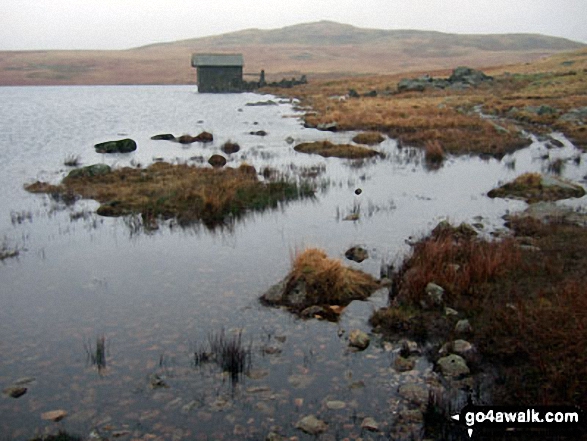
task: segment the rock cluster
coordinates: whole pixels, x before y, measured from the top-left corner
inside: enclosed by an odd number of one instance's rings
[[[482,83],[493,80],[493,78],[478,70],[463,66],[455,68],[452,74],[448,79],[434,78],[429,75],[425,75],[421,77],[413,79],[402,79],[398,84],[397,88],[399,92],[404,92],[415,91],[422,92],[427,89],[448,89],[460,90],[472,87],[476,87]]]

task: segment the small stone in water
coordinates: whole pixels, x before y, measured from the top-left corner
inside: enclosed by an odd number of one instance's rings
[[[342,401],[334,400],[330,401],[327,401],[326,403],[326,407],[329,409],[334,410],[338,410],[343,409],[346,407],[346,403]]]
[[[44,420],[52,421],[57,422],[61,420],[67,416],[67,412],[63,410],[56,410],[47,412],[41,414],[41,418]]]
[[[25,387],[13,386],[7,388],[3,390],[3,393],[13,398],[18,398],[25,394],[27,392],[27,388]]]
[[[366,417],[363,421],[360,428],[365,429],[371,431],[378,431],[379,429],[379,425],[375,420],[374,418],[370,417]]]

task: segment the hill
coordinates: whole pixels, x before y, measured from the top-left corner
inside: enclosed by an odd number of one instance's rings
[[[245,72],[256,73],[265,68],[269,78],[279,79],[302,73],[317,76],[334,76],[446,69],[463,64],[480,67],[532,61],[559,52],[579,49],[586,45],[565,39],[535,34],[461,35],[427,31],[367,29],[327,21],[323,21],[269,30],[251,29],[214,36],[151,45],[127,50],[107,51],[0,51],[0,85],[100,84],[195,84],[195,71],[189,66],[192,52],[241,52],[245,56]]]

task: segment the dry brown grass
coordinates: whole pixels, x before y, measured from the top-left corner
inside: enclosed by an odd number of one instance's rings
[[[365,147],[349,144],[335,144],[329,141],[317,141],[315,142],[303,143],[294,147],[295,150],[302,153],[311,153],[320,155],[324,157],[334,157],[350,159],[370,158],[381,154],[375,150]]]
[[[42,193],[78,195],[84,198],[94,199],[101,203],[97,213],[108,216],[116,216],[139,212],[145,218],[177,218],[180,223],[188,223],[201,220],[207,225],[212,226],[223,222],[230,216],[236,217],[249,210],[259,210],[275,206],[282,201],[312,194],[312,190],[306,185],[298,186],[294,183],[283,180],[266,183],[260,182],[250,166],[244,165],[236,169],[229,168],[214,169],[184,165],[173,165],[166,163],[156,163],[145,169],[122,168],[104,175],[89,177],[66,177],[61,184],[56,186],[38,182],[26,187],[28,191]]]
[[[360,133],[353,137],[353,141],[358,144],[373,145],[379,144],[385,140],[384,136],[378,132],[369,131]]]
[[[587,146],[587,126],[580,122],[566,121],[560,117],[571,110],[587,106],[587,51],[582,50],[527,64],[503,66],[485,70],[489,74],[495,76],[494,82],[460,91],[446,89],[421,92],[397,93],[397,84],[402,77],[415,77],[426,72],[435,77],[449,77],[450,70],[428,71],[399,75],[387,75],[315,81],[289,91],[314,110],[306,115],[308,125],[337,122],[339,130],[356,130],[379,131],[399,140],[402,144],[423,147],[430,141],[438,140],[447,153],[473,153],[500,156],[528,145],[529,141],[520,134],[520,126],[534,133],[561,131],[580,146]],[[361,95],[375,89],[378,93],[377,97],[361,97],[342,100],[329,98],[346,94],[352,88]],[[549,106],[556,110],[553,114],[535,111],[541,106]],[[479,117],[478,109],[499,119],[493,121]],[[569,60],[574,64],[566,66]]]
[[[343,265],[340,260],[328,258],[325,252],[311,247],[296,256],[287,279],[286,289],[296,286],[302,282],[305,286],[310,303],[314,305],[340,305],[345,306],[353,300],[364,300],[380,287],[379,282],[369,275],[363,272]]]
[[[489,197],[515,198],[522,199],[530,203],[541,201],[551,201],[576,197],[582,197],[585,193],[582,187],[573,185],[561,180],[561,182],[565,182],[565,186],[551,185],[547,185],[543,184],[543,176],[539,173],[524,173],[512,181],[488,192]]]
[[[415,245],[412,256],[405,260],[394,280],[396,305],[377,312],[371,322],[390,333],[419,333],[445,341],[454,339],[454,322],[445,316],[443,311],[422,310],[420,302],[425,299],[425,285],[432,280],[446,289],[446,304],[470,320],[474,332],[467,339],[476,345],[482,358],[477,370],[487,365],[499,372],[493,393],[495,404],[567,404],[587,407],[587,284],[587,229],[568,224],[556,223],[545,224],[530,218],[515,218],[510,222],[516,237],[499,242],[487,242],[453,229],[441,228]],[[518,245],[529,242],[536,248],[524,249]]]
[[[435,164],[439,164],[443,162],[445,155],[444,150],[442,146],[438,140],[431,141],[427,141],[425,144],[425,159],[428,163]]]

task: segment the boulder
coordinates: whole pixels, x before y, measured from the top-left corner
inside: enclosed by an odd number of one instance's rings
[[[151,140],[164,140],[175,141],[176,139],[174,135],[170,134],[158,134],[160,135],[155,135],[151,137]]]
[[[105,164],[96,164],[88,166],[71,170],[67,176],[67,178],[73,178],[90,177],[103,175],[107,174],[111,172],[111,167]]]
[[[367,418],[364,418],[361,424],[361,429],[363,429],[371,431],[378,431],[379,429],[379,425],[374,418],[370,417],[365,417]]]
[[[213,135],[210,133],[205,131],[194,137],[190,135],[183,135],[178,138],[177,139],[178,142],[182,144],[190,144],[194,142],[205,142],[203,143],[212,142],[213,140]]]
[[[465,358],[469,357],[475,353],[476,351],[475,347],[470,343],[462,339],[458,339],[444,344],[439,351],[439,355],[455,354]]]
[[[490,81],[494,79],[481,71],[464,66],[460,66],[453,70],[452,75],[447,79],[451,83],[462,83],[471,85],[475,86],[485,81]]]
[[[220,155],[216,154],[214,154],[209,158],[208,163],[214,167],[215,168],[220,168],[224,166],[227,162],[226,158]]]
[[[467,334],[472,333],[472,327],[468,319],[462,319],[457,322],[455,326],[455,332],[458,334]]]
[[[442,305],[445,291],[443,287],[431,282],[427,284],[425,290],[427,295],[432,304],[438,306]]]
[[[222,151],[227,154],[232,154],[237,152],[241,149],[238,143],[234,143],[230,141],[226,141],[221,148]]]
[[[94,146],[97,153],[128,153],[136,150],[137,146],[136,142],[131,139],[127,138],[122,140],[110,141],[106,142],[97,144]]]
[[[349,346],[356,349],[360,350],[364,350],[369,346],[370,340],[369,336],[364,332],[358,329],[355,329],[350,332],[349,337]]]
[[[345,257],[348,259],[356,262],[359,263],[363,261],[369,257],[367,250],[359,246],[354,246],[345,252]]]
[[[440,358],[437,363],[440,370],[445,377],[458,378],[469,374],[470,370],[465,361],[460,355],[452,354],[445,357]]]
[[[328,123],[321,123],[316,126],[317,129],[323,131],[327,131],[336,132],[338,129],[338,123],[336,122],[332,122]]]

